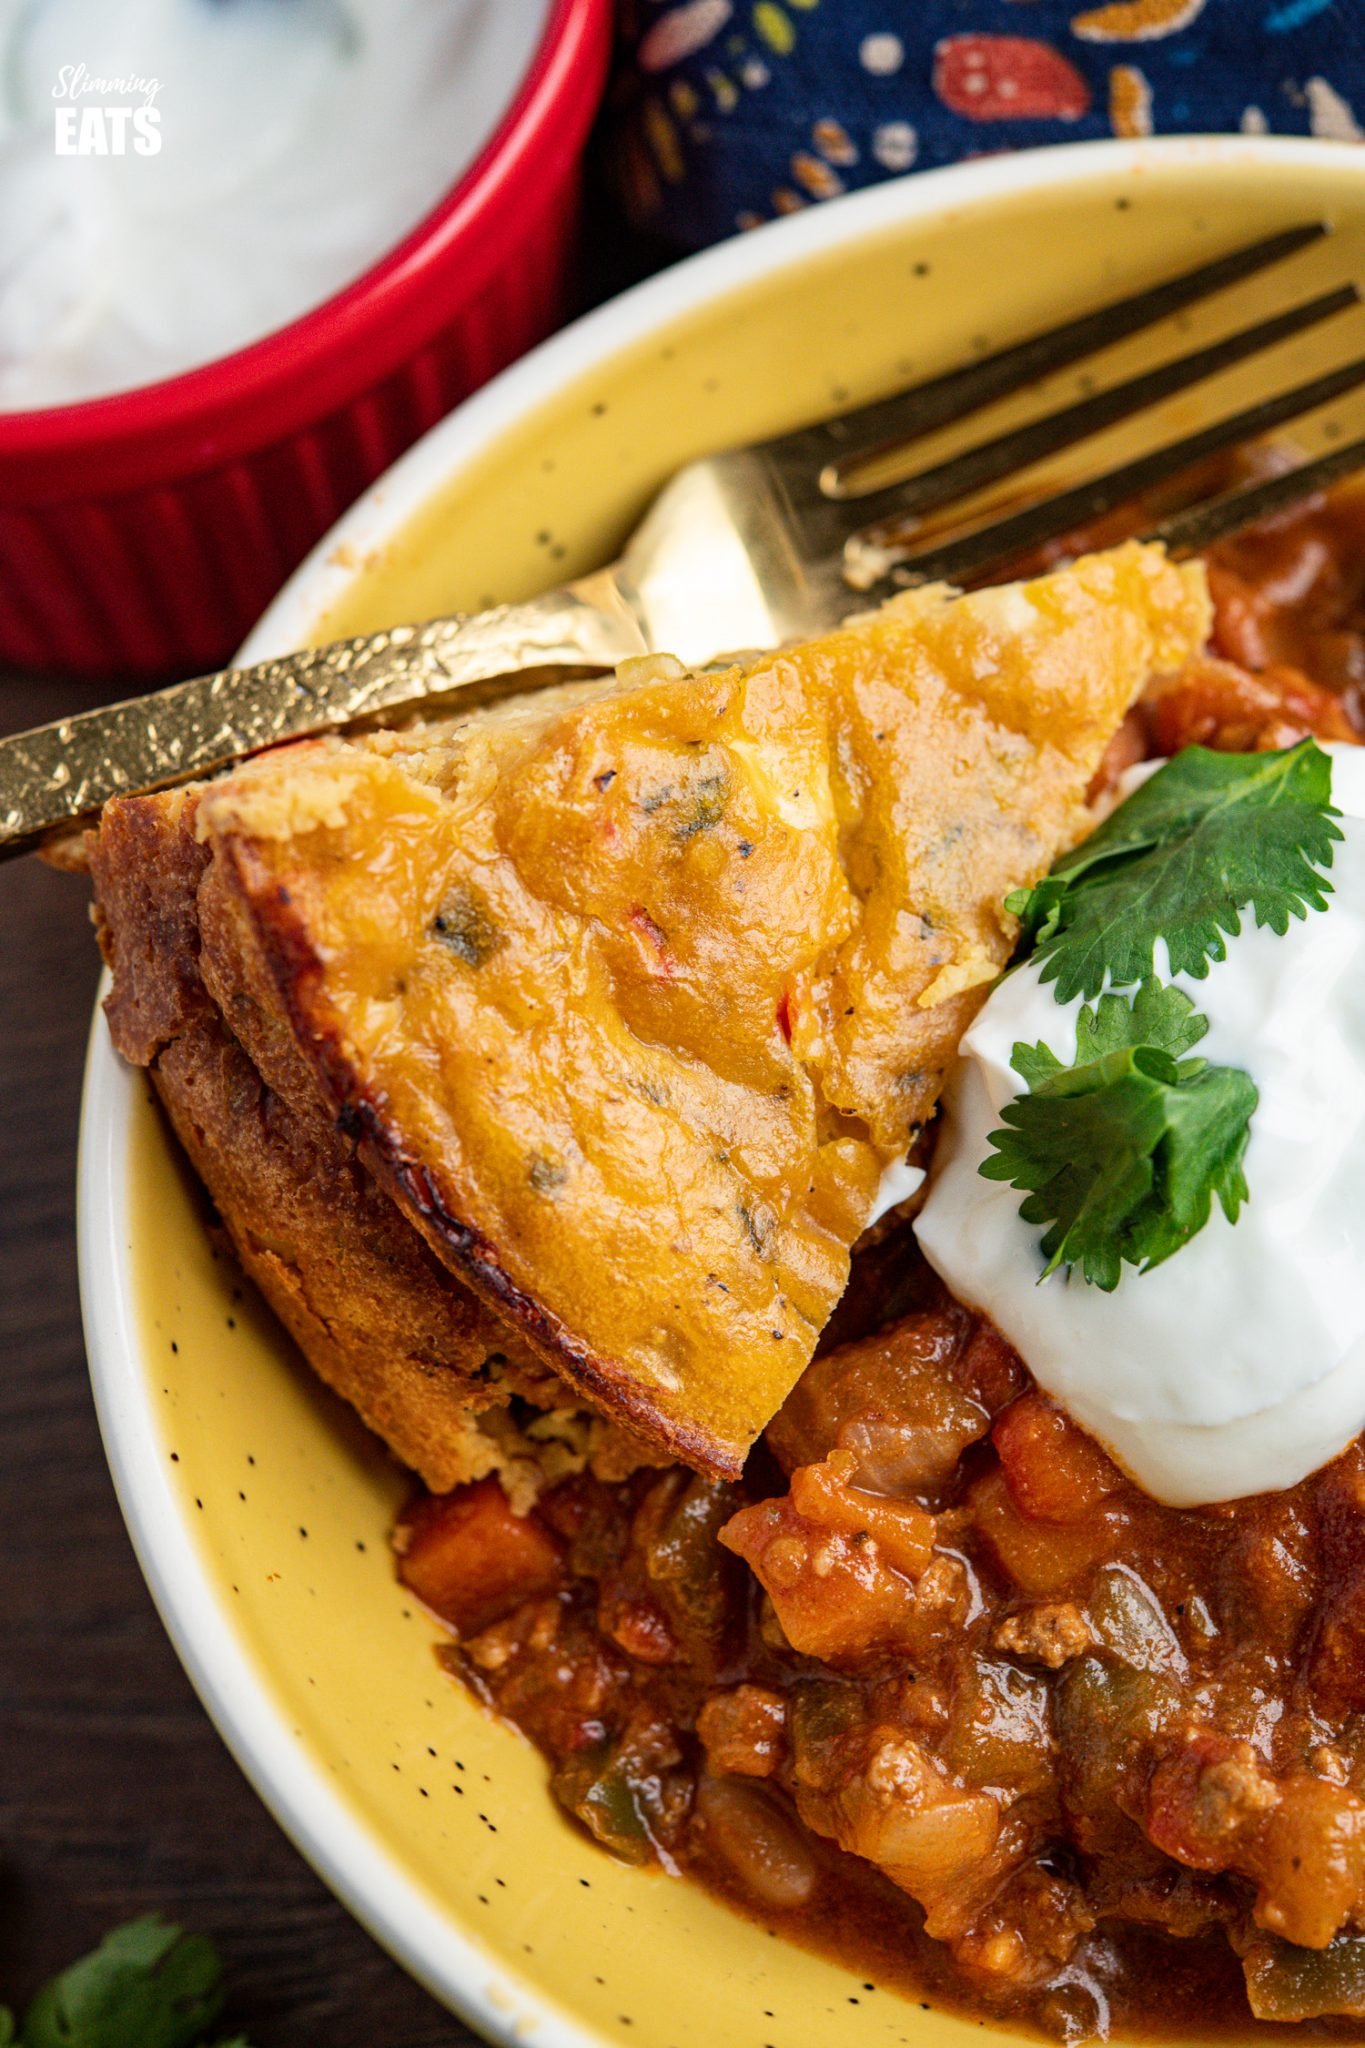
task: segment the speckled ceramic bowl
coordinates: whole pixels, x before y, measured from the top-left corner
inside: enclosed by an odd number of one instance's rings
[[[909,2003],[839,1966],[773,1940],[687,1885],[618,1866],[572,1829],[552,1805],[538,1755],[439,1676],[432,1625],[395,1583],[386,1538],[404,1478],[312,1378],[234,1270],[211,1250],[200,1202],[149,1101],[145,1082],[117,1063],[97,1016],[88,1067],[80,1174],[81,1277],[94,1385],[114,1475],[142,1565],[188,1672],[242,1766],[300,1848],[376,1936],[441,1998],[499,2041],[577,2048],[628,2042],[639,2048],[951,2047],[979,2037],[977,2025]],[[443,610],[517,598],[606,557],[667,472],[696,453],[864,399],[1273,228],[1324,213],[1340,233],[1187,323],[1207,335],[1298,292],[1365,271],[1365,150],[1316,143],[1184,141],[1106,144],[983,161],[841,200],[684,264],[598,312],[528,358],[430,434],[357,507],[293,580],[249,642],[248,656]],[[1363,313],[1281,353],[1286,378],[1365,347]],[[1319,431],[1365,431],[1349,416]]]

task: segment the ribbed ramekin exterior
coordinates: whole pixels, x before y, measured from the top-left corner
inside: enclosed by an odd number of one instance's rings
[[[221,666],[296,564],[363,490],[450,408],[554,329],[569,310],[580,188],[581,154],[606,63],[605,0],[561,0],[555,19],[568,14],[578,31],[578,61],[556,123],[555,149],[536,152],[535,175],[522,163],[513,205],[505,191],[477,224],[483,241],[498,239],[497,261],[463,262],[464,236],[450,239],[422,279],[435,315],[422,342],[376,378],[282,432],[221,456],[209,405],[202,437],[178,423],[172,457],[129,486],[116,472],[139,466],[136,445],[110,463],[96,447],[87,466],[71,462],[70,440],[48,475],[41,447],[5,474],[6,420],[0,417],[0,666],[145,681]],[[355,342],[362,363],[375,353],[372,335]],[[337,347],[348,347],[344,318],[338,318]],[[598,16],[585,35],[579,13]],[[482,275],[466,290],[469,269]]]

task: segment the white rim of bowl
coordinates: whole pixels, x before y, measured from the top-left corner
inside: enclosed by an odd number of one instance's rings
[[[115,1054],[97,1001],[87,1052],[77,1172],[78,1267],[86,1343],[100,1428],[125,1523],[163,1624],[211,1720],[254,1789],[308,1862],[372,1936],[443,2004],[504,2048],[603,2048],[605,2035],[586,2030],[515,1970],[492,1958],[399,1869],[375,1835],[346,1808],[284,1720],[222,1608],[167,1472],[144,1364],[126,1222],[132,1116],[142,1082]],[[546,395],[691,310],[837,246],[958,209],[1166,163],[1336,165],[1343,177],[1365,177],[1365,153],[1358,145],[1305,138],[1200,136],[1066,144],[918,173],[840,198],[692,256],[598,308],[522,358],[431,430],[356,502],[296,571],[245,642],[238,660],[252,662],[299,646],[354,577],[343,560],[357,560],[401,530],[431,496]]]

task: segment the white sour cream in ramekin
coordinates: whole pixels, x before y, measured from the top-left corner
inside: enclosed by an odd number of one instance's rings
[[[1260,1092],[1244,1166],[1251,1197],[1233,1226],[1215,1204],[1208,1226],[1163,1265],[1145,1274],[1128,1267],[1113,1294],[1059,1272],[1039,1284],[1041,1231],[1021,1221],[1019,1191],[978,1174],[1003,1109],[1023,1088],[1009,1061],[1016,1041],[1046,1043],[1065,1064],[1075,1059],[1079,1001],[1061,1006],[1030,964],[1001,980],[961,1043],[959,1065],[947,1099],[929,1194],[915,1226],[926,1256],[958,1298],[984,1312],[1019,1351],[1036,1379],[1156,1498],[1180,1507],[1289,1487],[1335,1455],[1365,1426],[1365,747],[1331,746],[1333,794],[1345,840],[1334,849],[1329,908],[1292,922],[1284,937],[1244,921],[1204,980],[1175,976],[1211,1025],[1195,1054],[1248,1071]]]
[[[513,100],[543,34],[548,0],[0,0],[0,411],[72,402],[143,384],[213,360],[282,326],[354,279],[403,238],[472,162]],[[58,153],[58,122],[69,151],[87,109],[109,110],[85,126],[86,153]],[[136,125],[115,110],[151,105],[157,120]]]

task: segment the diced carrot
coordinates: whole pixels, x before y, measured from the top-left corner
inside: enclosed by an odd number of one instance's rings
[[[802,1518],[788,1497],[753,1504],[732,1517],[720,1534],[720,1542],[747,1562],[770,1597],[788,1641],[800,1653],[834,1664],[856,1664],[894,1649],[907,1648],[916,1631],[916,1598],[913,1584],[883,1561],[874,1542],[863,1535],[846,1535]]]
[[[893,1568],[914,1579],[922,1573],[932,1553],[935,1529],[934,1518],[920,1506],[852,1486],[847,1481],[857,1462],[853,1452],[835,1450],[825,1462],[799,1468],[791,1475],[790,1492],[793,1506],[802,1518],[845,1535],[875,1538],[883,1557]]]
[[[402,1517],[396,1538],[401,1580],[443,1621],[463,1638],[479,1633],[529,1599],[556,1591],[565,1583],[565,1569],[557,1542],[534,1515],[515,1516],[497,1480],[491,1477],[447,1495],[421,1498]]]
[[[1032,1597],[1064,1597],[1082,1589],[1097,1562],[1112,1555],[1126,1525],[1126,1517],[1106,1508],[1076,1523],[1048,1522],[1025,1515],[1014,1502],[1002,1469],[985,1472],[972,1486],[969,1496],[972,1523],[1016,1587]]]

